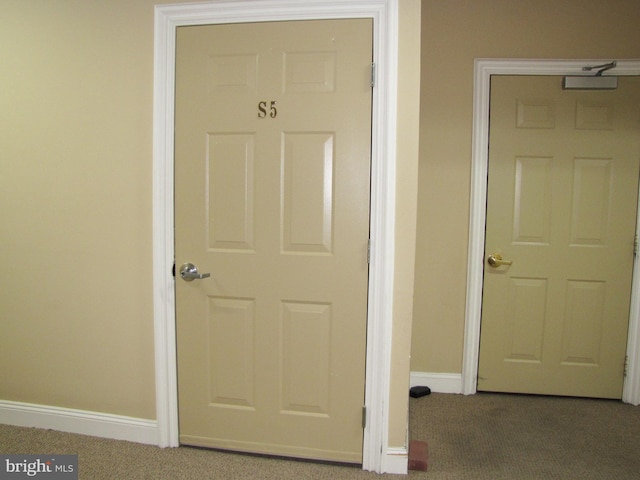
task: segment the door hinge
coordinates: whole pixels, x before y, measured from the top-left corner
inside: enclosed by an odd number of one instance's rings
[[[367,263],[370,264],[371,262],[371,240],[369,237],[367,247]]]
[[[628,355],[625,356],[623,372],[623,377],[627,378],[628,362]]]
[[[367,420],[367,411],[366,406],[363,406],[362,409],[362,428],[364,429],[366,428]]]
[[[638,251],[638,235],[636,234],[634,238],[634,247],[633,251],[635,257],[636,256]]]
[[[174,261],[172,268],[172,276],[175,277],[176,275],[176,266]]]
[[[371,87],[375,87],[376,81],[376,64],[377,63],[373,62],[371,64]]]

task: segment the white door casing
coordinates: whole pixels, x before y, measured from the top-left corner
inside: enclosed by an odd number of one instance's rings
[[[159,436],[158,446],[178,446],[177,386],[175,337],[175,280],[171,273],[174,261],[173,172],[175,34],[177,26],[288,20],[359,18],[372,18],[374,31],[373,56],[376,67],[375,87],[373,91],[372,118],[371,254],[367,335],[365,404],[367,409],[367,424],[364,432],[363,469],[381,472],[406,473],[406,466],[397,466],[384,458],[388,451],[389,399],[394,253],[397,84],[398,0],[364,0],[360,1],[316,0],[302,2],[295,0],[222,0],[198,4],[159,5],[155,10],[153,167],[153,236],[154,322],[156,381],[156,405]]]
[[[462,376],[462,390],[464,394],[476,394],[480,333],[485,237],[488,160],[490,80],[491,75],[559,75],[584,74],[582,67],[588,65],[598,65],[612,60],[597,59],[575,60],[528,60],[506,59],[476,59],[475,64],[474,87],[474,118],[472,154],[472,170],[466,308]],[[640,405],[640,281],[639,277],[640,263],[637,255],[634,261],[634,268],[627,348],[627,375],[625,379],[622,400],[633,405]],[[640,60],[618,60],[616,69],[609,73],[617,75],[640,75]],[[636,229],[640,226],[639,220]]]

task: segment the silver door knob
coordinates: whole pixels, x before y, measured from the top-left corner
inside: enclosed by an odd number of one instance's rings
[[[192,281],[195,279],[202,279],[210,277],[210,273],[206,273],[200,274],[198,271],[198,267],[191,263],[184,263],[180,268],[180,275],[183,280],[188,281]]]

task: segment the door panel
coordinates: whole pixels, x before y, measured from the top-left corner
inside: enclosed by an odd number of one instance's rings
[[[208,204],[208,220],[207,233],[209,249],[253,251],[254,247],[253,227],[255,222],[253,206],[254,202],[254,153],[255,135],[238,133],[207,134],[208,146],[206,164],[206,169],[209,173],[207,189],[209,193]]]
[[[368,274],[367,251],[369,228],[372,26],[371,20],[338,20],[182,27],[178,28],[176,69],[175,232],[177,266],[190,261],[211,277],[187,282],[176,278],[177,339],[180,439],[181,443],[252,452],[361,463],[362,453]]]
[[[485,267],[478,386],[479,390],[613,398],[621,398],[626,347],[638,192],[638,176],[640,156],[640,78],[620,77],[618,91],[562,91],[560,77],[525,77],[493,76],[491,87],[489,167],[485,260],[493,253],[512,263]]]
[[[289,253],[302,252],[330,253],[332,249],[333,225],[333,169],[334,133],[298,133],[288,132],[283,135],[283,250]]]

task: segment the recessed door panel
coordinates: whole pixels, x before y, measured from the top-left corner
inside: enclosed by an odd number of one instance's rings
[[[333,189],[334,135],[330,133],[285,133],[283,140],[283,169],[284,173],[283,190],[283,251],[288,252],[305,252],[330,253],[332,247],[331,243],[333,232]]]
[[[553,159],[549,157],[517,157],[515,172],[514,214],[513,225],[514,237],[513,241],[519,243],[527,243],[548,244],[551,221],[551,167]]]
[[[584,365],[597,367],[600,362],[600,347],[602,340],[602,332],[607,326],[605,315],[606,284],[602,281],[583,281],[569,280],[567,283],[566,312],[562,334],[562,349],[561,360],[563,364]]]
[[[336,66],[336,52],[331,51],[327,52],[288,52],[284,54],[285,68],[285,82],[284,91],[290,93],[310,93],[333,92],[335,88]]]
[[[214,297],[209,299],[208,319],[209,323],[208,340],[210,383],[210,404],[222,407],[233,407],[254,408],[256,360],[253,355],[255,339],[255,302],[251,299],[226,298]]]
[[[574,162],[574,173],[571,226],[571,245],[602,246],[607,244],[608,227],[610,218],[610,206],[613,165],[613,159],[576,158]]]
[[[505,361],[516,362],[542,362],[542,348],[545,320],[545,309],[547,293],[547,283],[545,279],[519,278],[511,278],[508,299],[508,310],[504,312],[505,327],[508,333],[506,337]]]
[[[330,402],[329,388],[332,368],[331,345],[332,307],[328,304],[291,302],[283,302],[282,382],[282,412],[291,414],[327,416],[330,411]],[[306,341],[309,336],[315,339],[313,343]]]
[[[208,148],[206,162],[206,169],[208,181],[207,190],[208,203],[207,207],[209,248],[216,249],[232,249],[253,250],[254,208],[254,134],[208,134]]]

